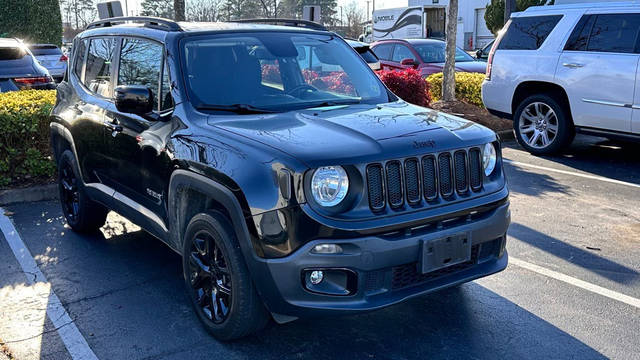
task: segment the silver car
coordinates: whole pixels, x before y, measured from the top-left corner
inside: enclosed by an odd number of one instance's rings
[[[28,47],[40,64],[47,69],[56,82],[60,82],[63,78],[67,68],[68,57],[64,55],[60,48],[52,44],[33,44]]]

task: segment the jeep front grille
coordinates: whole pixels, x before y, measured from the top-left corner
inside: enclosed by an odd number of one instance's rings
[[[372,211],[381,211],[388,206],[393,209],[398,209],[406,205],[415,206],[424,201],[428,203],[440,199],[444,201],[451,200],[455,194],[462,195],[472,192],[479,192],[482,187],[482,166],[479,148],[472,148],[424,156],[420,158],[414,157],[401,160],[390,160],[383,163],[369,164],[366,169],[366,176],[369,204]]]

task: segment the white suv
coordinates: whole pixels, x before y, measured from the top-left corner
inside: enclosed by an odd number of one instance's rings
[[[514,13],[494,44],[488,59],[487,76],[482,87],[482,95],[485,106],[492,114],[513,119],[516,136],[521,145],[533,154],[546,154],[556,152],[571,142],[576,132],[612,138],[623,138],[629,140],[640,140],[640,2],[580,4],[532,7],[523,12]]]

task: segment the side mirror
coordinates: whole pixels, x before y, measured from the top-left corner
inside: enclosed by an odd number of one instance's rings
[[[480,48],[480,50],[477,50],[476,53],[476,57],[477,59],[481,59],[483,54],[483,52]]]
[[[406,66],[417,67],[418,64],[417,63],[414,59],[408,58],[401,60],[401,65]]]
[[[152,92],[148,87],[141,85],[123,85],[115,88],[115,105],[117,110],[121,112],[134,114],[142,116],[151,113],[153,110],[153,96]]]

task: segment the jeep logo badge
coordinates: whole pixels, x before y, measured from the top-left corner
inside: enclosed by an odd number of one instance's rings
[[[413,143],[413,147],[417,149],[428,148],[434,148],[435,146],[435,141],[433,140],[428,140],[424,141],[414,141]]]

